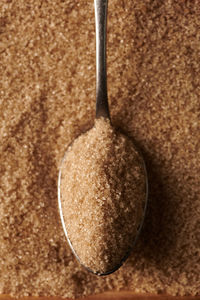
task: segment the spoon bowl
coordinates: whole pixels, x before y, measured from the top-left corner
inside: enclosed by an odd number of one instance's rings
[[[141,219],[141,221],[137,229],[137,233],[132,243],[132,247],[129,249],[127,249],[127,251],[124,255],[124,256],[120,261],[119,263],[115,265],[112,269],[107,272],[97,272],[83,264],[81,260],[74,249],[74,248],[69,237],[67,228],[64,219],[63,215],[63,211],[61,195],[61,184],[62,170],[62,166],[68,153],[68,149],[73,144],[71,143],[67,149],[63,158],[61,164],[59,171],[58,180],[58,205],[61,222],[65,236],[72,251],[74,255],[81,265],[88,271],[94,274],[99,276],[103,276],[111,274],[117,270],[119,269],[129,256],[130,254],[133,250],[141,232],[143,226],[147,208],[148,198],[148,180],[146,167],[145,162],[142,158],[143,164],[143,169],[144,167],[146,181],[145,182],[146,192],[146,196],[144,202],[143,211],[143,215]]]

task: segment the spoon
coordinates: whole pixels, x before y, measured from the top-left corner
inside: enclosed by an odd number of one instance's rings
[[[96,44],[96,119],[102,118],[110,120],[110,116],[109,109],[107,91],[107,84],[106,61],[106,34],[107,12],[107,6],[108,0],[94,0],[95,10]],[[63,229],[69,245],[72,251],[76,258],[88,271],[100,276],[111,274],[119,268],[127,258],[132,250],[131,248],[125,253],[123,258],[110,270],[106,272],[97,272],[86,266],[82,263],[80,258],[77,254],[72,244],[68,234],[63,215],[62,203],[61,198],[61,180],[62,166],[68,150],[67,150],[62,161],[61,166],[59,171],[58,182],[58,204],[59,212]],[[139,150],[137,149],[142,161],[145,175],[145,199],[143,211],[143,215],[140,223],[137,229],[137,233],[134,240],[132,244],[132,248],[134,247],[137,240],[140,234],[143,224],[146,211],[148,195],[148,182],[146,168],[145,163],[141,154]]]

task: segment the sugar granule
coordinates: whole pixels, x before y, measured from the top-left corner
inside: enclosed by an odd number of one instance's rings
[[[61,196],[62,210],[67,231],[68,236],[72,245],[82,264],[96,273],[103,274],[110,272],[116,268],[130,251],[133,245],[144,216],[144,211],[146,199],[146,178],[143,160],[134,145],[132,140],[114,129],[111,125],[109,120],[101,119],[96,120],[93,128],[78,137],[69,148],[66,153],[65,158],[62,164],[61,175]]]
[[[149,182],[149,193],[148,208],[143,230],[134,250],[124,265],[116,272],[110,276],[98,278],[88,273],[78,264],[67,245],[57,211],[57,179],[60,163],[69,144],[85,130],[92,126],[95,113],[95,31],[93,1],[61,0],[44,1],[40,0],[0,1],[0,207],[0,293],[18,296],[29,295],[75,297],[102,292],[106,290],[131,290],[136,293],[163,293],[171,295],[199,295],[200,267],[199,262],[200,248],[199,218],[200,202],[200,135],[199,108],[200,90],[200,42],[200,11],[199,1],[156,0],[152,1],[128,0],[124,1],[110,0],[108,7],[108,92],[111,116],[113,125],[122,129],[135,139],[143,154],[147,167]]]

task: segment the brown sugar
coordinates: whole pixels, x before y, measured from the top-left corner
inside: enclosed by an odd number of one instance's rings
[[[101,119],[97,119],[93,128],[78,137],[73,143],[67,151],[61,170],[61,196],[62,210],[68,237],[74,249],[82,264],[97,274],[104,274],[113,271],[121,262],[133,246],[139,229],[144,217],[144,211],[146,200],[146,178],[143,160],[130,139],[115,130],[110,124],[109,120]]]
[[[122,128],[139,146],[146,162],[149,181],[148,207],[142,232],[131,255],[120,269],[109,276],[101,277],[89,273],[77,262],[67,244],[60,221],[57,204],[57,180],[60,164],[68,145],[81,133],[92,126],[95,113],[95,34],[93,1],[61,0],[44,1],[40,0],[23,0],[7,1],[0,1],[0,219],[0,294],[11,294],[15,296],[33,295],[75,297],[98,293],[108,290],[130,290],[136,293],[162,293],[172,295],[198,295],[200,276],[199,253],[200,167],[200,103],[200,42],[200,20],[199,1],[142,0],[110,0],[108,6],[108,87],[110,110],[113,126]]]

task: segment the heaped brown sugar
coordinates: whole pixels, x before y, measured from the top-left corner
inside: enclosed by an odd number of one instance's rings
[[[72,245],[82,264],[97,274],[104,274],[112,271],[118,266],[133,246],[134,242],[143,219],[146,197],[146,178],[143,160],[130,139],[124,135],[118,132],[111,126],[110,121],[102,118],[95,121],[94,127],[77,138],[69,148],[66,153],[62,166],[61,173],[61,184],[60,188],[61,194],[62,210],[68,236]]]

